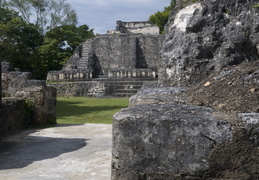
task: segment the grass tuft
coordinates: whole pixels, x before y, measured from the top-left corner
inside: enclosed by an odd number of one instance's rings
[[[73,97],[69,98],[65,97],[58,97],[57,100],[57,123],[60,124],[75,124],[92,123],[107,124],[111,124],[112,122],[112,118],[114,114],[124,108],[128,107],[129,98],[102,98],[80,97]]]

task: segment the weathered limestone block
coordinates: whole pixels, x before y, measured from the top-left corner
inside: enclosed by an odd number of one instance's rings
[[[18,87],[21,88],[25,86],[24,83],[26,83],[27,80],[31,79],[32,74],[29,72],[22,72],[14,71],[6,72],[8,71],[3,71],[2,76],[2,89],[4,94],[8,94],[10,92],[7,92],[10,87],[13,84]],[[16,81],[15,82],[15,83],[12,82]]]
[[[154,24],[150,23],[152,22],[147,21],[131,22],[127,22],[117,21],[116,24],[116,28],[114,32],[119,33],[136,33],[147,34],[158,35],[159,33],[159,27]],[[110,32],[112,32],[111,30]]]
[[[184,87],[142,87],[135,95],[131,96],[129,102],[129,106],[133,106],[143,104],[150,104],[165,103],[184,104],[185,104],[185,99],[179,95],[187,89]]]
[[[6,71],[10,68],[6,68],[3,74],[2,72],[3,93],[5,96],[10,97],[20,98],[30,104],[25,104],[30,106],[31,116],[29,122],[25,123],[37,124],[56,123],[56,100],[57,92],[55,88],[46,86],[45,81],[41,80],[35,80],[31,79],[31,72]]]
[[[114,115],[113,127],[112,174],[112,180],[153,180],[158,179],[162,180],[182,179],[183,176],[188,176],[199,177],[199,174],[210,169],[210,156],[215,149],[225,143],[232,139],[232,132],[228,123],[222,120],[212,117],[213,110],[209,108],[203,107],[181,105],[165,104],[157,104],[155,105],[141,105],[128,108],[121,111]]]
[[[245,124],[245,126],[248,131],[250,135],[250,140],[254,141],[256,145],[257,144],[259,147],[259,113],[239,113],[241,114],[237,114],[241,117]]]
[[[25,118],[24,120],[25,114],[25,101],[21,99],[14,98],[11,98],[7,99],[3,99],[1,106],[0,121],[0,139],[1,137],[2,136],[8,134],[17,130],[20,130],[23,126],[25,122]]]
[[[259,38],[258,39],[259,33],[258,29],[259,25],[259,18],[258,20],[259,9],[254,5],[259,4],[258,0],[251,1],[235,0],[205,0],[198,3],[192,4],[182,9],[178,6],[173,10],[167,25],[167,32],[162,51],[162,62],[159,77],[159,81],[163,84],[174,86],[182,86],[191,85],[200,81],[207,77],[207,76],[216,72],[220,72],[225,67],[239,64],[246,61],[253,61],[259,58],[258,48]],[[184,1],[177,0],[179,4]]]
[[[52,71],[48,72],[47,79],[47,81],[54,82],[58,82],[58,81],[62,82],[67,81],[73,82],[74,81],[82,81],[91,80],[92,78],[92,71],[87,69],[81,70],[83,69],[73,69],[71,70],[66,70],[56,71]]]
[[[14,71],[14,69],[11,63],[7,62],[1,62],[0,65],[1,63],[0,67],[1,66],[2,73],[5,73],[10,71]]]

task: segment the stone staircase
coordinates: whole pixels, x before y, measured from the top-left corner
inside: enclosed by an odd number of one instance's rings
[[[118,83],[113,92],[113,97],[129,97],[137,93],[138,90],[142,87],[144,82],[142,81],[124,81],[122,82],[118,82]]]
[[[114,79],[108,78],[104,75],[97,78],[92,79],[93,82],[97,82],[100,83],[105,84],[105,90],[107,95],[113,97],[131,97],[131,96],[136,94],[139,89],[143,86],[144,82],[150,81],[153,82],[157,82],[157,79],[153,78],[154,79],[148,78],[139,78],[123,79],[125,80],[119,79]]]
[[[80,69],[87,69],[89,56],[91,51],[92,46],[91,42],[92,44],[92,40],[90,39],[89,39],[85,42],[84,43],[82,48],[81,57],[77,62],[77,68]]]

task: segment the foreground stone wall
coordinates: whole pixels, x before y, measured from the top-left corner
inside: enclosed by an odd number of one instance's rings
[[[141,105],[132,107],[124,110],[114,115],[113,130],[113,180],[152,179],[172,179],[179,178],[179,174],[191,174],[208,170],[210,159],[210,154],[223,143],[229,142],[232,138],[232,132],[228,123],[213,117],[213,109],[191,106],[167,105],[159,104],[161,105]]]
[[[9,134],[15,131],[20,130],[24,127],[25,121],[26,112],[25,105],[25,101],[20,99],[8,98],[10,99],[3,99],[1,106],[0,121],[0,138],[5,135]]]
[[[122,110],[114,115],[113,125],[112,180],[218,180],[225,179],[246,180],[259,179],[259,171],[258,167],[259,161],[259,118],[258,109],[259,105],[258,56],[258,18],[259,9],[257,8],[258,0],[247,1],[239,0],[205,0],[200,3],[191,4],[183,9],[179,8],[184,2],[176,0],[177,7],[172,11],[162,52],[162,62],[159,71],[159,82],[156,86],[143,88],[134,96],[130,98],[130,107]]]
[[[30,107],[33,114],[31,118],[29,123],[33,124],[37,124],[56,123],[56,98],[57,94],[55,88],[46,86],[45,81],[39,80],[31,80],[31,73],[26,72],[8,71],[4,71],[2,74],[3,94],[7,97],[14,97],[23,99],[29,103],[31,107]]]
[[[113,130],[113,140],[112,179],[115,180],[166,180],[177,179],[181,180],[200,179],[236,179],[241,180],[256,179],[259,177],[258,166],[258,140],[259,114],[240,114],[239,117],[235,116],[231,117],[224,114],[218,113],[211,109],[205,107],[165,104],[156,104],[152,105],[140,105],[125,109],[114,115]],[[238,123],[243,125],[238,127]]]

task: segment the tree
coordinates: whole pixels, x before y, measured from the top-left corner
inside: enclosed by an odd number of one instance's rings
[[[19,13],[11,9],[0,8],[0,60],[10,62],[17,68],[22,71],[28,71],[32,72],[35,79],[44,79],[46,76],[48,71],[61,69],[62,67],[73,53],[76,47],[87,39],[94,36],[93,29],[89,29],[88,25],[83,25],[78,27],[73,24],[65,25],[72,21],[59,15],[65,10],[62,5],[59,10],[58,7],[59,3],[64,2],[63,0],[55,1],[57,2],[52,1],[53,11],[54,12],[48,11],[52,18],[50,30],[43,34],[39,30],[39,24],[44,25],[45,12],[44,7],[45,9],[47,0],[11,0],[17,4],[20,3],[21,10]],[[29,7],[27,3],[32,3],[35,8],[34,11],[37,12],[36,25],[29,23],[30,15],[26,8]],[[73,13],[69,15],[69,8],[66,9],[67,17],[74,18]],[[0,0],[1,4],[4,0]],[[18,16],[24,12],[22,16]]]
[[[149,21],[155,24],[159,27],[161,35],[162,34],[164,33],[164,28],[168,20],[170,12],[170,9],[169,8],[165,8],[165,10],[161,12],[159,11],[156,13],[150,16]]]
[[[45,40],[49,41],[56,40],[58,48],[62,49],[70,53],[73,53],[76,47],[82,42],[83,42],[92,37],[94,37],[93,29],[88,29],[90,28],[86,25],[84,25],[77,27],[74,25],[62,25],[64,26],[59,26],[49,31],[45,34]]]
[[[7,0],[7,5],[12,8],[18,11],[23,18],[28,23],[33,22],[37,26],[38,26],[40,32],[43,34],[49,30],[61,25],[76,25],[77,23],[77,17],[76,12],[72,9],[70,5],[66,3],[66,0]]]
[[[6,3],[5,0],[0,0],[0,7],[3,8],[4,7]]]
[[[33,24],[29,24],[25,21],[15,12],[11,10],[0,8],[0,53],[1,61],[5,61],[12,62],[13,65],[23,71],[32,71],[35,69],[36,61],[35,62],[38,47],[43,44],[43,36],[39,33],[37,29]]]
[[[42,67],[42,77],[46,77],[48,71],[61,69],[71,56],[78,45],[83,42],[92,37],[94,37],[93,29],[89,29],[88,25],[84,25],[77,27],[74,25],[62,25],[64,26],[59,26],[49,31],[45,34],[44,41],[44,45],[40,46],[39,51]]]

